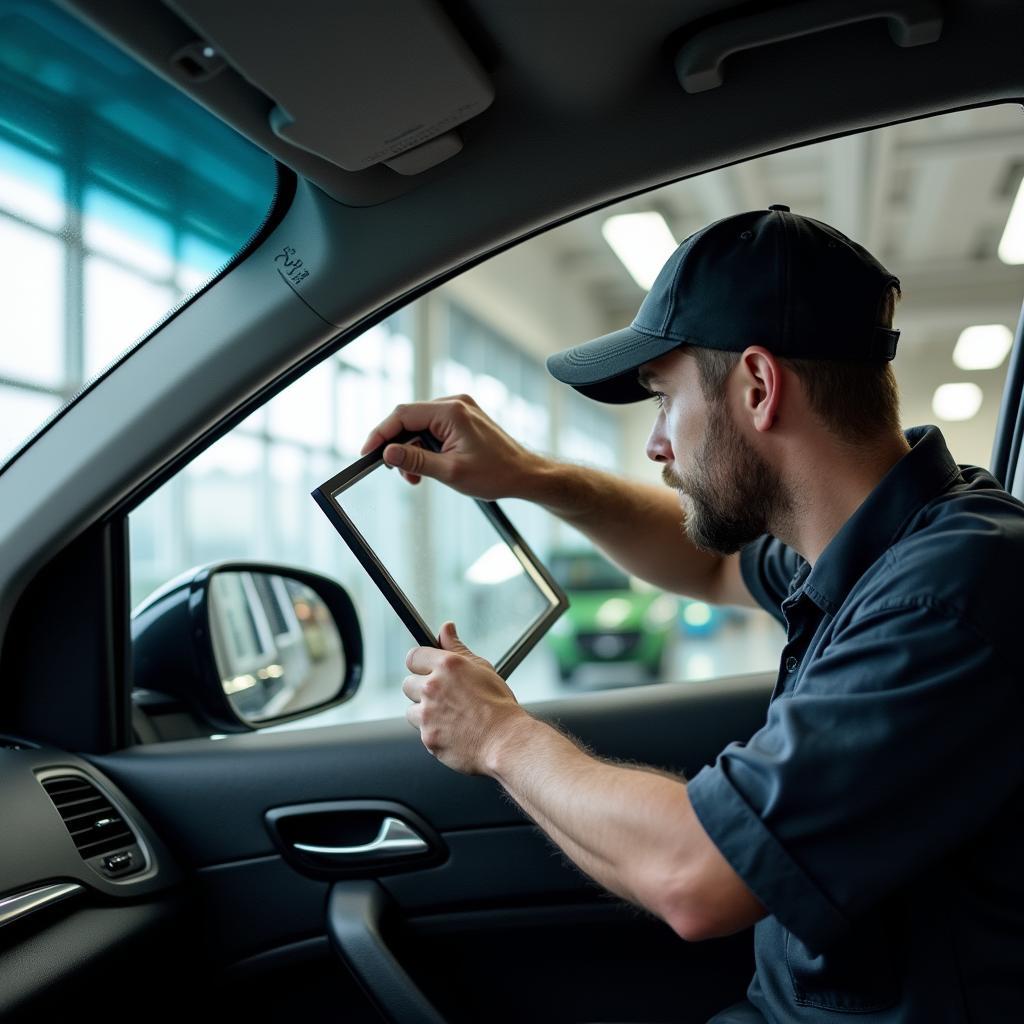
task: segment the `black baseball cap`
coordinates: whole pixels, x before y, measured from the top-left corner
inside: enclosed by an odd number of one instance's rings
[[[900,332],[877,324],[882,297],[888,288],[900,282],[865,249],[825,222],[792,213],[787,205],[773,205],[766,211],[745,212],[716,221],[685,239],[664,265],[630,326],[548,357],[546,365],[554,377],[597,401],[620,404],[650,397],[637,381],[637,368],[683,344],[741,353],[750,345],[761,345],[779,357],[838,360],[892,360]]]

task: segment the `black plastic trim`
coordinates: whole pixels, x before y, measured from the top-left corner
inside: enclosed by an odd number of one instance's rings
[[[383,937],[384,919],[392,909],[389,899],[377,883],[370,881],[336,883],[329,892],[327,907],[327,926],[332,945],[351,970],[365,992],[387,1021],[397,1024],[445,1024],[444,1020],[419,989],[388,947]]]

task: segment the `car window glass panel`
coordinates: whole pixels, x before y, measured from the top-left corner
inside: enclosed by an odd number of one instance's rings
[[[413,488],[397,473],[381,465],[334,497],[435,637],[439,635],[442,623],[449,618],[456,623],[461,640],[478,654],[496,665],[551,607],[551,602],[534,582],[503,537],[472,500],[427,477]]]

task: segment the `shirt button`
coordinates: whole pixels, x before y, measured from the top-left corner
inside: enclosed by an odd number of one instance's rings
[[[790,655],[785,662],[785,667],[788,672],[793,672],[797,667],[799,663],[798,660],[795,656]]]

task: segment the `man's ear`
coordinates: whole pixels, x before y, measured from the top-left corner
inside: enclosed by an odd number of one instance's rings
[[[742,398],[744,410],[756,430],[763,432],[770,430],[776,423],[782,391],[782,376],[780,364],[773,354],[761,346],[751,346],[741,353],[739,362],[740,380],[743,390]]]

